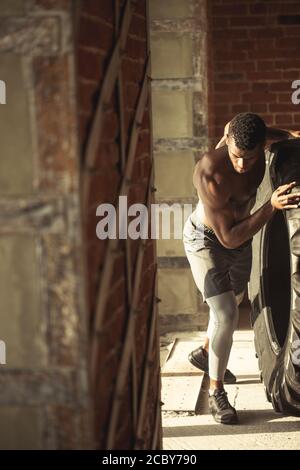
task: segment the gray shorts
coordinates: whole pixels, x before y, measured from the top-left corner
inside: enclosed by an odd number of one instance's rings
[[[234,249],[225,248],[219,241],[214,232],[209,228],[202,224],[195,225],[189,216],[186,222],[183,231],[183,239],[186,255],[190,264],[192,272],[195,282],[203,297],[203,302],[207,298],[232,290],[237,295],[243,292],[247,287],[250,277],[252,262],[252,238],[247,241],[239,247]]]

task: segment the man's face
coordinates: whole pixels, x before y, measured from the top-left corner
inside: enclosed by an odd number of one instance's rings
[[[227,133],[226,139],[226,143],[228,147],[228,153],[233,166],[235,171],[241,174],[245,173],[251,169],[259,158],[262,158],[262,153],[264,156],[264,143],[257,145],[254,149],[250,150],[242,150],[237,147],[234,140],[233,136],[229,136]]]

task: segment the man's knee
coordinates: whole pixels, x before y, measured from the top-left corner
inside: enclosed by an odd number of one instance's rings
[[[210,314],[211,320],[215,325],[222,325],[226,328],[230,328],[234,326],[238,320],[239,312],[236,300],[233,291],[229,291],[209,298],[208,297],[207,302],[210,308]]]

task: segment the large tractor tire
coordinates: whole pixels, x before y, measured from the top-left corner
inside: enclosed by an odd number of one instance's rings
[[[272,219],[255,236],[253,240],[253,253],[252,270],[249,285],[249,296],[252,308],[252,325],[254,329],[256,353],[267,397],[276,411],[300,416],[300,208],[276,212]],[[292,191],[300,191],[300,139],[293,139],[274,144],[266,154],[267,165],[264,179],[258,190],[257,200],[252,212],[258,209],[271,195],[278,186],[294,181],[298,183]]]

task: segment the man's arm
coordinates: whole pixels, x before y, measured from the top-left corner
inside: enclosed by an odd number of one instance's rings
[[[266,136],[266,146],[268,146],[275,142],[276,142],[287,139],[296,138],[300,137],[300,131],[286,130],[273,127],[267,127]]]
[[[222,245],[226,248],[233,249],[238,247],[251,238],[271,219],[277,209],[272,205],[270,200],[257,210],[257,211],[241,221],[237,222],[234,219],[232,210],[229,205],[216,209],[208,205],[204,205],[205,214],[217,237]]]
[[[229,202],[230,190],[226,187],[224,182],[218,184],[212,175],[206,174],[198,167],[193,179],[194,183],[203,203],[205,215],[209,224],[213,229],[221,244],[226,248],[232,249],[241,245],[246,241],[253,237],[273,215],[277,209],[284,209],[295,208],[300,197],[300,193],[285,194],[295,186],[295,182],[279,187],[273,194],[270,200],[267,202],[255,212],[241,221],[236,223],[233,212]]]
[[[276,210],[269,201],[265,204],[257,211],[242,221],[236,223],[232,207],[230,207],[228,190],[222,188],[222,184],[219,185],[211,178],[204,176],[201,183],[197,188],[204,206],[204,210],[206,218],[220,242],[226,248],[233,249],[241,245],[246,241],[253,237],[272,216]]]

